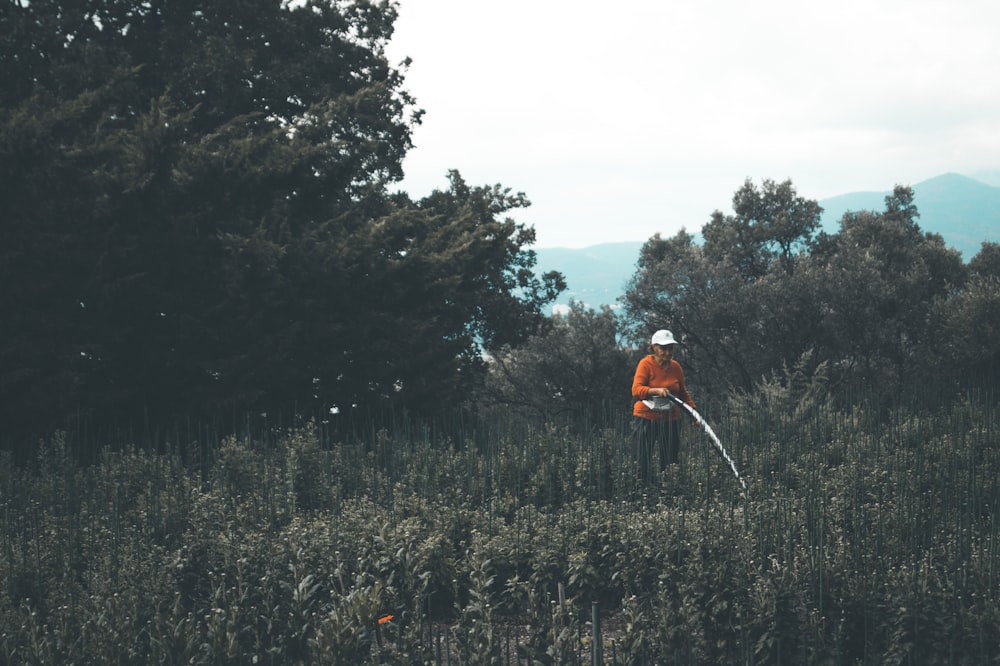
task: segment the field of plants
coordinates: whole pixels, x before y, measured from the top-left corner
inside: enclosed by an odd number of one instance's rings
[[[650,488],[635,483],[625,418],[586,430],[496,418],[445,430],[385,417],[350,435],[328,423],[311,421],[193,444],[190,434],[163,434],[157,447],[109,443],[89,465],[78,464],[63,434],[42,442],[31,464],[0,463],[0,585],[0,658],[4,663],[383,664],[986,664],[1000,660],[1000,414],[993,396],[975,392],[955,396],[936,408],[886,407],[871,399],[841,406],[824,397],[775,385],[753,397],[734,395],[703,411],[750,485],[748,498],[699,429],[686,430],[681,462]]]

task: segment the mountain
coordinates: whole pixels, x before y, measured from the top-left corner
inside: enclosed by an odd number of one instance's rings
[[[557,301],[557,305],[565,305],[572,299],[596,308],[604,304],[613,305],[619,296],[625,293],[627,282],[635,272],[640,250],[645,241],[633,241],[602,244],[580,249],[558,248],[537,248],[537,272],[541,273],[550,270],[561,271],[568,282],[568,288]]]
[[[1000,242],[1000,186],[983,182],[1000,183],[1000,172],[981,172],[980,180],[953,173],[944,174],[913,185],[915,203],[920,214],[917,221],[923,231],[941,234],[947,245],[960,251],[965,262],[977,254],[983,241]],[[537,273],[551,270],[561,271],[567,280],[568,288],[557,301],[556,306],[565,305],[572,299],[596,308],[603,304],[614,305],[625,291],[626,285],[634,274],[640,250],[645,240],[602,244],[580,249],[560,248],[537,248]],[[824,210],[820,226],[829,233],[837,233],[842,215],[848,211],[884,211],[885,198],[891,191],[881,192],[855,192],[832,197],[818,201]]]
[[[913,185],[914,201],[920,214],[917,221],[923,231],[941,234],[947,245],[960,251],[966,262],[978,253],[983,241],[1000,242],[1000,188],[959,174],[947,173]],[[821,220],[822,228],[829,233],[837,232],[844,212],[865,210],[884,211],[885,198],[891,191],[880,192],[856,192],[833,197],[819,201],[824,210]]]
[[[1000,188],[1000,170],[983,170],[971,174],[972,178],[983,183]]]

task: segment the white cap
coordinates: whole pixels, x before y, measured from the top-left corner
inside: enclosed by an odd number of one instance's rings
[[[670,330],[658,330],[653,335],[651,339],[651,344],[664,346],[667,345],[673,345],[678,344]]]

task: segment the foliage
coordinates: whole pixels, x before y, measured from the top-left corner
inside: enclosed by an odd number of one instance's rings
[[[745,279],[752,281],[768,273],[777,265],[788,274],[793,272],[798,249],[809,244],[819,224],[822,210],[817,203],[798,196],[790,180],[778,184],[768,178],[763,181],[760,190],[748,179],[734,195],[732,200],[735,216],[725,216],[717,210],[702,231],[705,241],[705,251],[710,261],[731,266]]]
[[[695,391],[711,402],[733,390],[748,393],[759,389],[761,382],[808,358],[813,368],[822,366],[831,387],[865,384],[886,395],[913,390],[931,404],[945,391],[968,385],[989,385],[996,373],[997,336],[993,335],[996,244],[984,243],[981,252],[964,267],[956,250],[946,247],[940,235],[921,232],[912,190],[899,186],[886,198],[884,211],[846,212],[838,234],[817,233],[819,206],[797,195],[790,181],[779,184],[766,179],[759,189],[749,179],[733,198],[734,215],[715,214],[703,230],[704,244],[683,229],[671,239],[655,235],[642,247],[636,271],[628,287],[625,312],[620,316],[590,314],[588,322],[580,305],[523,345],[496,356],[489,388],[499,403],[526,416],[569,414],[576,423],[586,421],[572,408],[587,403],[590,413],[623,408],[629,372],[608,361],[612,354],[632,355],[626,342],[635,350],[644,348],[652,330],[669,327],[682,341],[678,356]],[[599,330],[605,349],[592,352],[592,359],[574,357],[568,330]],[[599,391],[604,406],[592,399],[589,369],[598,367],[607,380]],[[580,387],[584,393],[569,401],[567,385]]]
[[[404,87],[406,62],[393,66],[384,55],[397,13],[394,2],[222,1],[206,4],[81,0],[69,8],[52,0],[26,3],[4,3],[0,44],[0,190],[0,308],[9,313],[0,329],[0,413],[8,434],[38,432],[76,420],[102,427],[111,422],[161,426],[175,418],[203,419],[250,410],[290,413],[367,406],[391,398],[416,411],[441,408],[481,378],[480,348],[516,344],[538,327],[542,306],[564,288],[558,275],[534,278],[533,231],[502,217],[529,201],[500,187],[470,187],[453,171],[447,188],[416,202],[404,193],[390,193],[422,113]]]
[[[4,210],[0,263],[0,416],[16,450],[32,459],[0,458],[0,660],[6,663],[441,663],[501,663],[513,653],[537,663],[573,663],[587,653],[585,612],[597,603],[610,629],[606,659],[622,663],[983,663],[1000,648],[997,415],[993,394],[948,392],[959,377],[990,386],[997,369],[997,246],[988,243],[966,268],[937,235],[921,233],[911,190],[897,187],[882,210],[847,213],[836,235],[816,234],[820,209],[785,183],[746,184],[733,196],[734,215],[713,214],[700,247],[687,232],[646,243],[627,297],[626,332],[643,343],[652,329],[669,327],[685,339],[682,361],[701,393],[713,395],[712,420],[752,487],[746,499],[699,432],[686,433],[682,460],[649,487],[638,482],[628,445],[627,410],[615,408],[632,367],[615,313],[573,305],[568,315],[547,321],[540,312],[565,286],[557,272],[534,277],[533,231],[503,216],[530,203],[502,186],[471,187],[453,170],[446,188],[417,201],[390,191],[421,113],[383,52],[397,11],[391,2],[218,2],[207,5],[34,1],[4,5],[0,43],[0,202]],[[117,418],[140,435],[110,443],[83,467],[73,444]],[[233,414],[267,414],[325,412],[293,428],[232,428]],[[465,405],[468,395],[489,398],[481,420],[454,409],[454,427],[410,418]],[[187,442],[176,423],[185,417],[223,420]],[[18,432],[45,432],[71,420],[75,429],[35,441]],[[927,391],[932,404],[895,400],[916,390]]]
[[[996,329],[1000,318],[1000,273],[992,275],[975,274],[966,284],[962,291],[946,299],[939,299],[934,303],[933,314],[936,347],[942,350],[938,363],[943,374],[954,373],[971,381],[977,381],[985,384],[997,377],[1000,370],[1000,332]]]
[[[212,448],[205,466],[186,466],[176,453],[106,449],[95,464],[80,468],[60,435],[44,441],[32,465],[0,465],[1,660],[8,663],[477,663],[509,663],[518,654],[541,663],[585,662],[590,648],[586,622],[595,601],[602,612],[604,663],[985,663],[1000,647],[999,551],[1000,461],[994,446],[1000,418],[993,395],[970,393],[928,411],[859,396],[847,401],[831,396],[825,368],[806,357],[746,393],[733,393],[713,422],[751,484],[747,501],[708,444],[695,434],[686,435],[681,464],[656,487],[638,488],[624,450],[625,424],[608,423],[606,431],[575,436],[561,429],[519,430],[499,421],[484,442],[476,432],[456,440],[430,441],[416,428],[378,427],[367,441],[332,440],[325,424],[308,424],[275,437],[229,438]],[[590,470],[607,459],[610,484],[599,483]]]
[[[916,222],[917,212],[909,188],[897,188],[894,195],[886,198],[886,211],[878,216],[868,213],[845,214],[832,254],[824,254],[813,266],[819,301],[824,304],[821,355],[845,376],[891,390],[919,381],[925,374],[926,350],[935,343],[930,317],[935,299],[946,298],[966,280],[959,253],[946,247],[940,236],[922,233]]]
[[[508,347],[493,354],[490,376],[483,394],[502,409],[514,410],[518,413],[545,420],[584,424],[604,418],[604,412],[609,406],[619,410],[627,407],[630,376],[634,369],[632,355],[618,340],[618,321],[610,308],[606,307],[599,312],[573,301],[565,315],[555,315],[548,325],[514,349]]]
[[[1000,243],[990,242],[982,242],[980,251],[969,261],[968,265],[971,275],[979,277],[986,278],[991,276],[1000,278]]]
[[[993,311],[980,282],[969,282],[969,275],[988,276],[992,249],[988,243],[967,268],[956,251],[945,246],[939,235],[922,233],[915,219],[919,216],[911,189],[899,186],[886,199],[884,212],[846,212],[839,233],[814,235],[820,208],[796,195],[789,182],[778,185],[766,180],[759,191],[749,181],[733,196],[734,216],[715,215],[704,228],[705,246],[699,246],[684,230],[669,240],[655,236],[645,245],[627,295],[627,326],[634,340],[641,341],[649,328],[670,328],[682,336],[683,363],[692,382],[708,394],[753,390],[758,381],[810,355],[816,364],[824,363],[830,382],[835,385],[867,384],[888,394],[916,385],[933,401],[942,387],[967,380],[971,357],[990,364],[996,355],[996,345],[976,333]],[[929,370],[935,374],[935,382],[926,381]],[[968,336],[975,338],[968,346],[961,342]]]

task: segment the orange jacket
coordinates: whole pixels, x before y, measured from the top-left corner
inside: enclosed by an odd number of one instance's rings
[[[686,388],[683,369],[676,360],[671,359],[669,366],[665,369],[658,364],[652,355],[647,355],[638,364],[634,377],[632,387],[632,395],[634,402],[633,415],[639,417],[657,421],[668,420],[675,420],[681,417],[682,408],[676,407],[668,411],[652,411],[641,401],[648,398],[650,388],[665,388],[694,409],[695,403]]]

